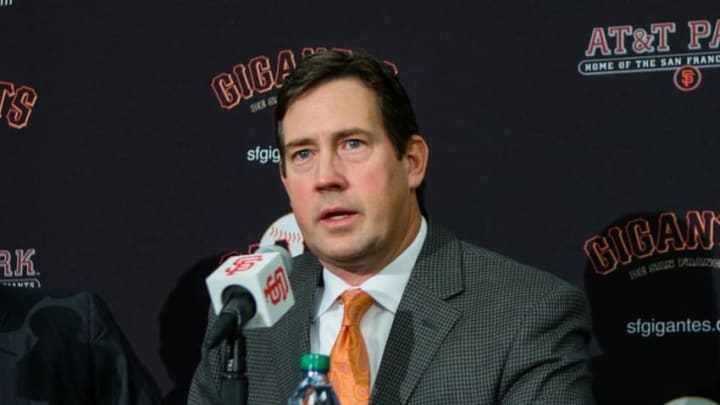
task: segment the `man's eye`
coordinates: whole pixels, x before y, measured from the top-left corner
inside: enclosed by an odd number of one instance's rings
[[[347,140],[346,143],[347,148],[352,149],[354,149],[359,147],[363,144],[362,143],[360,140],[356,139],[349,139],[351,140]]]
[[[291,156],[293,160],[302,160],[306,159],[310,157],[310,151],[308,150],[300,150],[295,152],[291,155]]]

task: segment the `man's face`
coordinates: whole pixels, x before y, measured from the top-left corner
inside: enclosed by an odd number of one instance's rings
[[[412,136],[406,153],[399,159],[384,127],[374,93],[355,78],[341,78],[320,85],[297,98],[289,107],[281,124],[285,149],[285,175],[281,177],[306,244],[328,269],[364,274],[377,272],[396,257],[413,239],[419,226],[420,216],[414,191],[423,179],[427,155],[426,145],[419,135]]]

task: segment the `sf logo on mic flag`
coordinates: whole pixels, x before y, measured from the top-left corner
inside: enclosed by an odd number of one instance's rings
[[[250,255],[248,256],[241,256],[232,263],[232,267],[228,267],[225,271],[226,276],[233,276],[236,272],[241,271],[249,270],[253,267],[255,263],[262,261],[262,255]]]
[[[282,267],[278,267],[273,274],[267,277],[266,287],[264,291],[265,297],[270,300],[271,304],[275,305],[287,299],[289,288],[289,282],[286,273]]]

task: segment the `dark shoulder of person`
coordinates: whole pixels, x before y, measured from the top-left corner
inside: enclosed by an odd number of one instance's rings
[[[10,404],[25,404],[28,400],[60,404],[161,404],[161,396],[154,380],[136,356],[103,300],[94,294],[83,291],[53,290],[1,286],[0,291],[0,350],[6,356],[0,367],[0,374],[7,383],[6,388],[0,391],[0,402]]]

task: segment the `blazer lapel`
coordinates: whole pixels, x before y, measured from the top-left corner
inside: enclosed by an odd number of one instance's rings
[[[400,302],[385,349],[373,392],[372,402],[376,404],[405,404],[437,350],[461,315],[459,311],[450,306],[445,300],[463,291],[463,277],[460,256],[459,242],[450,235],[430,225],[425,242]]]
[[[301,355],[310,351],[310,342],[309,335],[310,327],[313,317],[314,301],[320,270],[320,264],[314,259],[314,264],[306,265],[300,264],[296,261],[296,269],[291,275],[292,285],[295,301],[295,305],[291,310],[270,332],[273,350],[273,358],[278,379],[278,389],[283,400],[290,396],[300,380],[300,359]]]

